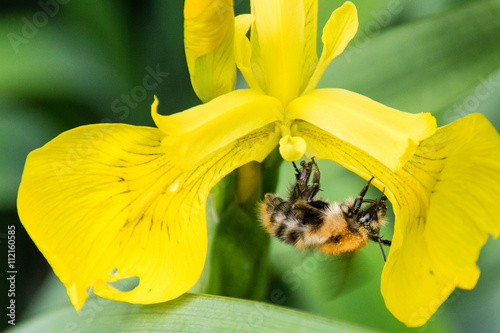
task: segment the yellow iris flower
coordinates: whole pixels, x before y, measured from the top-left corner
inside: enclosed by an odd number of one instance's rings
[[[209,190],[226,174],[251,161],[261,161],[278,145],[282,157],[289,161],[306,156],[335,161],[366,179],[376,177],[372,184],[385,191],[394,208],[396,217],[393,241],[382,275],[382,293],[388,309],[409,327],[423,325],[456,287],[471,289],[480,277],[476,259],[489,234],[499,237],[500,231],[496,205],[500,197],[500,136],[484,116],[475,113],[438,129],[430,113],[409,114],[382,105],[366,97],[341,89],[314,89],[331,60],[342,52],[357,30],[357,13],[354,4],[347,2],[333,13],[322,31],[323,50],[319,60],[316,53],[317,0],[252,0],[252,14],[234,17],[231,0],[187,0],[185,6],[185,48],[193,85],[199,97],[206,103],[170,116],[157,114],[158,101],[153,102],[152,115],[158,129],[120,124],[104,124],[84,126],[63,133],[28,156],[18,196],[18,210],[23,225],[65,286],[75,309],[80,309],[92,288],[97,295],[116,300],[145,304],[168,301],[192,288],[202,272],[207,248],[205,206]],[[108,283],[132,276],[140,277],[139,285],[131,291],[118,291]],[[235,63],[250,88],[233,91],[236,76]]]

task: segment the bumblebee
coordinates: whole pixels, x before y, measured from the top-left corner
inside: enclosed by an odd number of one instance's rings
[[[369,180],[356,198],[349,198],[342,202],[329,203],[318,198],[317,194],[320,189],[320,171],[315,161],[312,157],[310,162],[302,161],[299,168],[292,162],[296,172],[296,182],[290,191],[289,200],[285,200],[274,194],[268,193],[260,207],[261,221],[267,232],[275,236],[284,242],[295,246],[300,249],[314,248],[322,251],[327,254],[338,255],[354,252],[364,247],[371,240],[379,243],[385,262],[386,258],[382,245],[391,246],[391,241],[380,238],[380,229],[386,222],[386,197],[383,191],[378,200],[364,199],[373,177]],[[308,185],[312,173],[312,185]],[[362,208],[365,203],[370,205]]]

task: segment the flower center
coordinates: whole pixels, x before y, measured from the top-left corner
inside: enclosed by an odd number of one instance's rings
[[[299,159],[305,154],[306,148],[306,143],[304,139],[300,137],[292,136],[290,126],[291,128],[292,123],[285,124],[281,124],[281,138],[279,142],[279,150],[281,155],[285,160],[290,161],[294,161]]]

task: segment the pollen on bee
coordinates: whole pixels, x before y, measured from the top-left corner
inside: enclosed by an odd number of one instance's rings
[[[328,241],[321,245],[319,249],[323,252],[330,255],[339,255],[354,252],[362,248],[367,244],[369,239],[367,234],[359,233],[342,232],[330,237]]]

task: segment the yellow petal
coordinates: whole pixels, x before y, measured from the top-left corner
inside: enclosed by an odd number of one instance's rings
[[[317,26],[318,4],[318,0],[304,0],[304,10],[305,14],[304,31],[304,50],[301,79],[301,84],[299,88],[299,95],[302,94],[314,73],[318,63],[317,46],[316,39],[317,41]]]
[[[166,158],[160,146],[162,134],[158,129],[120,125],[91,125],[77,128],[62,134],[41,148],[34,151],[28,156],[18,196],[18,210],[22,222],[31,237],[66,287],[71,300],[77,310],[82,306],[88,294],[88,288],[100,281],[113,281],[117,279],[112,270],[116,269],[119,277],[139,276],[140,285],[128,295],[127,301],[138,303],[160,302],[178,296],[195,283],[202,269],[206,250],[206,235],[202,201],[191,199],[189,204],[198,207],[191,215],[180,214],[173,219],[171,202],[174,197],[168,189],[175,185],[181,173]]]
[[[423,326],[457,286],[457,281],[450,278],[439,269],[440,263],[433,260],[427,241],[424,236],[425,220],[414,219],[406,222],[413,227],[412,232],[403,236],[404,245],[400,247],[391,245],[390,256],[385,265],[382,276],[382,293],[387,307],[395,317],[410,327]],[[398,218],[397,223],[404,222]]]
[[[409,326],[419,326],[425,323],[456,286],[472,290],[479,277],[479,269],[476,265],[479,252],[490,233],[496,237],[500,234],[496,205],[500,196],[500,136],[483,115],[473,114],[440,128],[433,136],[421,143],[416,153],[401,172],[402,175],[411,175],[415,181],[421,182],[430,199],[425,220],[406,221],[399,228],[404,238],[400,251],[396,251],[397,256],[390,260],[382,276],[382,290],[387,305],[393,314]],[[418,265],[408,265],[408,260],[414,260],[416,254],[422,257]],[[401,301],[404,299],[412,300],[411,304]]]
[[[254,75],[252,68],[251,59],[252,54],[250,41],[248,39],[246,35],[255,18],[252,14],[245,14],[243,15],[238,15],[235,19],[235,29],[234,52],[235,60],[238,68],[241,72],[249,88],[259,91],[263,91],[262,90]]]
[[[357,10],[353,3],[349,2],[345,2],[341,7],[334,11],[324,28],[322,37],[323,47],[322,53],[318,64],[315,69],[314,73],[308,83],[307,88],[305,88],[304,93],[315,88],[324,72],[331,61],[343,51],[347,45],[356,34],[358,27],[358,23]]]
[[[397,196],[402,197],[396,190],[404,190],[395,185],[400,181],[399,177],[379,161],[371,156],[366,152],[348,142],[341,140],[337,137],[326,131],[305,121],[296,121],[295,126],[291,126],[291,132],[293,136],[300,137],[306,141],[307,147],[305,155],[309,157],[314,156],[317,160],[322,159],[328,159],[336,162],[367,180],[374,176],[376,178],[370,183],[380,189],[386,188],[385,193],[391,202],[395,201]]]
[[[153,103],[152,112],[153,118],[156,124],[167,136],[161,143],[165,150],[177,157],[175,163],[185,170],[192,167],[209,154],[229,144],[235,140],[246,135],[252,131],[282,119],[283,115],[283,108],[280,102],[274,98],[248,89],[246,90],[237,90],[219,97],[207,103],[170,116],[163,116],[156,113],[157,102]]]
[[[486,241],[486,234],[491,234],[495,237],[500,236],[500,226],[497,207],[500,196],[500,136],[495,129],[482,114],[472,114],[443,127],[429,140],[424,141],[419,149],[427,159],[441,159],[443,168],[433,189],[426,228],[426,237],[429,241],[429,247],[433,258],[441,263],[443,270],[454,272],[459,276],[459,287],[469,289],[473,288],[476,283],[479,272],[475,264],[481,247]],[[457,230],[449,235],[449,229]],[[439,235],[447,235],[444,239]]]
[[[279,99],[285,105],[291,100],[299,95],[303,79],[303,67],[305,63],[305,57],[311,53],[305,49],[305,23],[312,24],[312,21],[306,21],[305,5],[303,0],[253,0],[252,5],[252,12],[255,18],[251,33],[252,53],[252,66],[255,77],[264,92]]]
[[[411,114],[395,110],[361,95],[349,91],[338,89],[318,89],[296,99],[289,104],[286,110],[287,119],[300,119],[305,120],[321,128],[342,140],[348,142],[365,151],[393,170],[403,165],[414,152],[419,142],[432,134],[436,128],[436,121],[429,113]]]
[[[233,53],[234,25],[234,14],[232,0],[218,0],[214,1],[200,0],[186,0],[184,11],[185,20],[184,25],[184,36],[186,57],[193,87],[198,96],[204,103],[216,97],[233,90],[236,79],[236,71]]]
[[[500,226],[497,222],[496,202],[500,199],[500,136],[483,115],[474,114],[439,129],[429,138],[420,143],[415,153],[403,167],[393,172],[365,152],[306,122],[298,122],[293,135],[299,135],[307,141],[308,155],[334,160],[366,179],[375,176],[374,185],[380,188],[384,187],[394,209],[396,217],[394,234],[387,262],[382,275],[382,292],[388,309],[400,320],[410,327],[423,325],[457,286],[469,289],[474,287],[479,276],[479,270],[475,263],[489,233],[496,237],[500,234]]]
[[[185,28],[185,47],[188,52],[188,62],[192,60],[189,55],[200,56],[212,52],[215,48],[219,46],[233,26],[234,14],[232,0],[186,0],[184,8]]]
[[[205,205],[209,189],[225,175],[241,165],[253,160],[260,161],[275,147],[278,135],[266,128],[260,129],[207,157],[202,164],[185,174],[171,164],[172,155],[165,154],[160,144],[164,136],[159,129],[124,125],[93,125],[77,128],[62,134],[43,147],[34,151],[28,156],[18,196],[18,209],[21,220],[27,231],[65,286],[76,309],[80,309],[92,286],[96,294],[107,298],[142,304],[162,302],[174,298],[187,291],[198,279],[204,264],[206,249]],[[121,292],[106,283],[131,276],[139,276],[140,284],[131,291]]]

